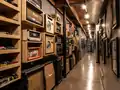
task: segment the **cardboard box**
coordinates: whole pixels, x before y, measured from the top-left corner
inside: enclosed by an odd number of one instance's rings
[[[44,90],[44,83],[43,70],[39,71],[33,74],[28,77],[28,90]]]
[[[44,70],[45,74],[46,86],[46,90],[51,90],[55,85],[55,74],[53,64],[49,64],[45,66]]]

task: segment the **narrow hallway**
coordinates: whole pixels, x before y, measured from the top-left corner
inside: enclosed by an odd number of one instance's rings
[[[79,64],[75,66],[73,70],[69,73],[66,79],[64,80],[63,81],[57,88],[56,90],[103,90],[102,83],[101,85],[100,78],[100,70],[99,65],[96,64],[95,55],[93,54],[86,54],[82,60],[78,63]]]

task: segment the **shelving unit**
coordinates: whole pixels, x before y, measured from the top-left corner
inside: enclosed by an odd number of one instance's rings
[[[22,36],[23,34],[22,39],[22,47],[23,45],[22,50],[22,62],[25,63],[31,62],[42,59],[43,57],[43,42],[41,36],[42,38],[42,34],[40,32],[33,29],[34,30],[30,29],[23,29],[22,32]],[[35,34],[35,38],[34,36]]]
[[[48,67],[45,71],[46,65],[48,62],[49,57],[53,58],[57,56],[59,60],[56,60],[57,66],[58,69],[55,71],[58,71],[58,77],[60,77],[59,80],[62,80],[63,76],[64,73],[68,74],[70,70],[70,62],[69,57],[73,56],[72,51],[73,51],[72,46],[74,46],[73,44],[69,45],[68,46],[68,56],[64,57],[64,53],[66,48],[63,49],[64,45],[63,43],[66,36],[70,39],[70,37],[68,37],[72,34],[69,29],[73,29],[72,22],[73,22],[78,25],[80,21],[75,22],[75,21],[68,19],[72,16],[70,15],[67,18],[68,24],[68,28],[66,28],[67,33],[66,35],[65,31],[63,36],[63,23],[64,23],[60,16],[57,16],[58,12],[55,12],[55,16],[47,14],[45,14],[42,10],[42,6],[41,0],[40,0],[36,3],[35,3],[37,0],[26,0],[13,0],[13,2],[8,2],[4,0],[1,0],[0,3],[0,77],[1,75],[0,81],[0,89],[20,79],[21,79],[21,65],[23,65],[22,70],[26,69],[24,73],[30,73],[36,71],[34,74],[36,74],[38,68],[39,69],[44,68],[44,71],[46,74],[49,73],[50,79],[50,80],[46,79],[47,82],[46,85],[49,86],[49,83],[52,78],[53,82],[51,82],[50,89],[55,85],[55,73],[51,76],[50,76],[54,71],[55,68],[53,66],[54,62],[50,59],[49,65],[52,64],[52,66]],[[1,78],[3,77],[8,78],[7,79],[6,83],[1,83],[2,79]],[[33,79],[33,84],[38,79],[34,80],[35,76]],[[70,9],[70,14],[74,16]],[[50,70],[51,72],[51,68],[53,70],[50,74],[49,72]],[[67,7],[67,15],[69,11]],[[43,81],[45,77],[41,77]],[[75,57],[73,57],[74,59],[74,64],[75,62]],[[62,11],[60,7],[59,9],[61,11]],[[65,58],[66,60],[67,58],[66,63],[65,62]],[[63,15],[63,11],[62,14],[60,15]],[[63,71],[66,70],[67,72]],[[61,76],[59,74],[60,72]],[[46,60],[45,62],[43,61]]]
[[[0,59],[1,57],[0,64],[0,73],[1,79],[0,79],[2,82],[2,80],[6,79],[6,82],[4,83],[1,82],[0,86],[0,88],[5,87],[5,86],[10,84],[20,79],[21,77],[21,0],[13,0],[13,2],[2,0],[0,2],[0,47],[1,45],[0,50]],[[12,78],[10,80],[10,77],[14,77]],[[12,14],[9,14],[10,13]]]

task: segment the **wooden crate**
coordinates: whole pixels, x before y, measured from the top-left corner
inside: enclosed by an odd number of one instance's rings
[[[54,20],[50,15],[46,14],[44,16],[44,23],[45,25],[42,31],[46,32],[47,33],[54,34],[54,28],[55,30],[54,24]]]
[[[3,62],[0,62],[0,74],[1,74],[0,76],[3,76],[4,77],[3,73],[5,72],[8,76],[9,78],[9,74],[10,74],[16,73],[17,77],[16,79],[9,81],[4,84],[2,84],[1,83],[0,88],[5,87],[5,86],[10,84],[20,79],[21,77],[21,0],[13,0],[11,4],[11,2],[4,1],[6,0],[1,0],[0,3],[0,31],[1,29],[0,36],[0,41],[2,41],[1,44],[7,49],[0,49],[0,57],[3,57],[3,61],[11,62],[7,64],[3,64]],[[6,46],[7,44],[8,44],[8,46]],[[8,57],[9,55],[10,57],[10,58]],[[11,42],[11,46],[10,44]],[[7,57],[7,61],[6,59]],[[6,42],[7,40],[7,43]],[[13,73],[12,72],[13,70]],[[9,44],[8,43],[9,42]]]
[[[36,27],[39,28],[43,28],[44,26],[44,14],[42,10],[32,3],[32,0],[22,0],[22,24],[24,24],[30,26]],[[30,16],[27,16],[28,15]]]
[[[55,36],[51,34],[48,33],[42,33],[43,46],[44,46],[44,50],[43,51],[44,51],[44,56],[48,56],[48,55],[55,54]],[[47,45],[47,42],[48,44],[50,43],[51,44],[51,47],[49,49]],[[47,47],[48,49],[46,49]],[[50,42],[48,43],[48,42]]]
[[[25,63],[34,61],[39,60],[43,58],[43,47],[42,43],[31,41],[22,41],[22,47],[23,45],[22,50],[22,62]],[[34,57],[29,57],[29,54],[30,50],[36,50],[34,51],[38,50],[38,55]],[[28,44],[33,44],[38,45],[33,47],[28,47]]]

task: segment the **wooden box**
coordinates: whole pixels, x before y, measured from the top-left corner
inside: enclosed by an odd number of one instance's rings
[[[55,54],[55,36],[51,34],[45,33],[42,34],[43,38],[42,36],[44,47],[44,56],[50,55],[51,54]]]
[[[45,66],[44,69],[45,74],[46,86],[46,90],[51,90],[55,85],[55,74],[53,64],[49,64]]]
[[[62,30],[63,27],[61,23],[57,21],[55,21],[55,33],[62,35],[63,34],[62,32],[63,28]]]
[[[22,30],[22,37],[23,35],[22,40],[37,41],[42,41],[41,37],[41,33],[38,31],[29,29],[26,29]]]
[[[25,63],[34,61],[39,60],[43,58],[43,47],[42,43],[35,42],[33,41],[34,42],[30,41],[22,41],[22,43],[24,47],[22,47],[22,53],[23,51],[22,56],[22,62]]]
[[[28,77],[28,90],[44,90],[44,80],[43,71],[41,71],[43,70],[39,71],[35,73],[34,73]]]
[[[50,15],[46,14],[45,14],[44,18],[45,22],[44,21],[45,25],[44,31],[48,33],[54,34],[54,20]]]
[[[37,5],[31,2],[35,2],[34,1],[28,0],[22,0],[22,24],[35,27],[39,28],[43,28],[44,26],[44,14],[40,8],[37,6],[39,5],[35,6]]]

